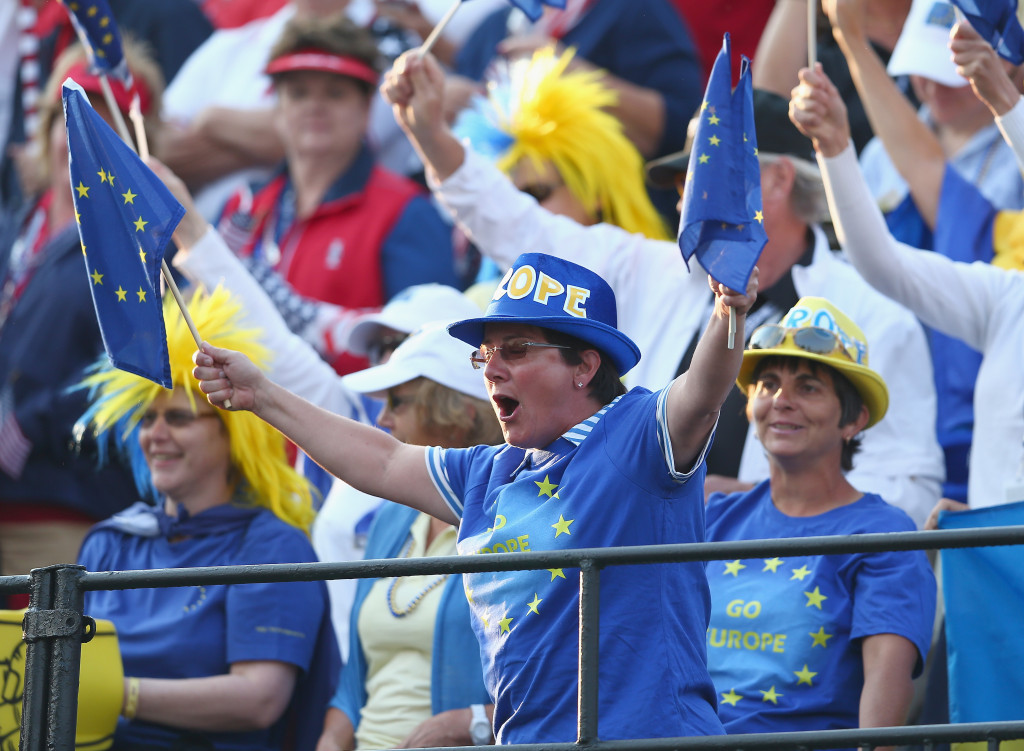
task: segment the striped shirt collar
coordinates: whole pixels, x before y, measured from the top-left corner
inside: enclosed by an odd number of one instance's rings
[[[593,415],[575,426],[563,434],[561,437],[569,441],[574,445],[578,447],[591,433],[605,413],[621,399],[621,394]]]

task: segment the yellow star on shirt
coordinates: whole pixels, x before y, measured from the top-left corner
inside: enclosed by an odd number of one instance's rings
[[[538,605],[543,601],[536,593],[532,602],[526,603],[531,611],[536,614],[539,614]]]
[[[499,621],[500,633],[510,633],[510,625],[513,619],[506,616]]]
[[[561,578],[565,579],[566,578],[563,572],[563,569],[560,568],[556,569],[547,569],[551,574],[551,582],[556,578]]]
[[[546,474],[543,481],[534,481],[539,487],[538,497],[544,495],[552,498],[552,492],[559,486],[556,484],[549,483],[549,476]]]
[[[804,565],[797,569],[794,569],[792,573],[791,579],[797,579],[801,581],[812,572]]]
[[[78,193],[78,198],[89,198],[88,194],[89,188],[80,181],[78,185],[75,188]]]
[[[115,292],[117,296],[118,301],[126,301],[126,297],[127,291],[120,286]]]
[[[768,691],[760,690],[763,695],[763,702],[767,702],[769,701],[776,705],[778,704],[778,698],[782,696],[782,694],[775,691],[775,687],[773,684]]]
[[[807,606],[813,606],[820,610],[821,610],[821,603],[828,598],[827,596],[821,595],[819,586],[815,588],[812,592],[803,592],[808,598]]]
[[[747,567],[746,565],[741,563],[739,559],[726,564],[724,574],[726,575],[731,574],[735,577],[738,576],[739,571]]]
[[[103,274],[99,273],[98,270],[94,270],[90,275],[92,278],[95,285],[102,285]]]
[[[717,147],[721,142],[721,138],[720,140],[717,135],[713,135],[708,139],[710,144]]]
[[[711,125],[715,125],[719,124],[720,120],[715,114],[712,114],[708,119],[708,123]]]
[[[149,223],[141,218],[135,221],[134,225],[137,232],[140,231],[144,231],[145,225]]]
[[[555,524],[551,525],[556,531],[555,537],[557,538],[561,533],[571,534],[569,527],[574,521],[573,519],[567,520],[560,514],[559,520]]]
[[[730,689],[730,692],[721,694],[723,703],[729,704],[735,707],[739,700],[743,697],[735,692],[734,689]]]
[[[709,156],[705,154],[701,154],[699,157],[699,164],[704,164],[708,163],[709,159]]]
[[[760,209],[755,212],[754,219],[759,223],[763,223],[763,213]]]
[[[817,646],[827,647],[827,640],[835,636],[825,632],[823,626],[816,632],[808,633],[813,639],[812,647]]]
[[[781,559],[776,557],[771,559],[765,559],[764,563],[764,567],[761,571],[770,571],[774,573],[777,572],[778,567],[785,562]]]
[[[805,684],[812,686],[813,684],[811,679],[817,675],[817,672],[809,671],[807,664],[804,665],[801,671],[794,671],[794,675],[798,677],[798,685]]]
[[[129,204],[133,204],[134,198],[138,196],[132,192],[130,188],[126,192],[122,194],[124,201],[125,205]]]
[[[145,302],[146,298],[146,292],[141,286],[136,293],[139,298],[139,302]]]

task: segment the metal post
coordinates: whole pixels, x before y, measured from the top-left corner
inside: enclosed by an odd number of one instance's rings
[[[579,653],[578,739],[577,744],[588,745],[598,740],[598,717],[599,711],[598,700],[599,654],[599,597],[600,571],[591,559],[583,559],[581,563],[580,590]]]
[[[78,581],[86,571],[83,566],[61,564],[33,570],[30,606],[23,620],[24,638],[26,642],[26,682],[24,694],[20,750],[25,751],[74,751],[77,716],[77,705],[82,643],[91,639],[95,631],[95,622],[83,615],[84,596]]]

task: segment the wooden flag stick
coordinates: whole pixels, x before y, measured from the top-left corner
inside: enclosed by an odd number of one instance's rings
[[[735,337],[737,324],[736,323],[736,315],[734,307],[729,307],[728,337],[727,344],[729,350],[735,349]]]
[[[419,50],[420,57],[424,56],[430,51],[458,10],[462,0],[454,0],[452,4],[424,41]]]
[[[820,0],[807,0],[807,21],[808,47],[808,67],[813,70],[817,61],[816,42],[817,20],[817,8]]]

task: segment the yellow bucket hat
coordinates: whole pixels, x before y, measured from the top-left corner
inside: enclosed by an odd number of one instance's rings
[[[747,392],[758,364],[764,357],[779,356],[798,357],[828,365],[841,373],[851,382],[868,408],[869,420],[866,427],[870,427],[882,419],[887,410],[889,400],[887,387],[882,377],[869,367],[868,343],[861,329],[846,315],[826,299],[815,297],[802,297],[778,324],[769,324],[758,328],[750,337],[751,345],[744,353],[737,381],[742,391]]]

